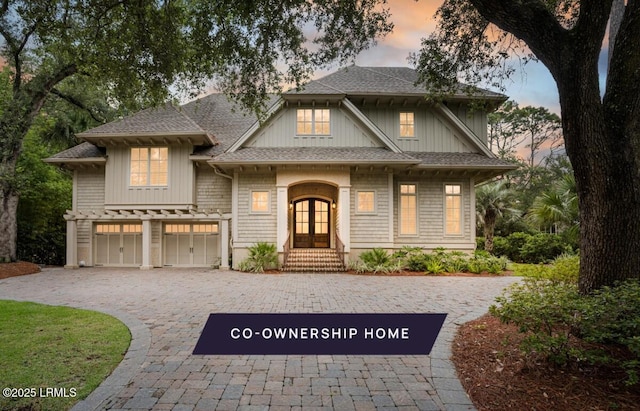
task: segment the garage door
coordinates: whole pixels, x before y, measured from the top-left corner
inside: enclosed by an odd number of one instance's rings
[[[220,250],[218,227],[218,223],[198,223],[178,224],[168,223],[164,225],[164,266],[189,267],[200,267],[211,266],[219,264]]]
[[[142,224],[116,223],[96,223],[94,233],[94,264],[97,266],[140,266],[142,262]]]

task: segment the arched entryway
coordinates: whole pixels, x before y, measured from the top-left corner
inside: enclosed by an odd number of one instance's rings
[[[320,198],[307,198],[297,200],[293,202],[293,248],[329,248],[331,245],[331,236],[332,232],[331,225],[331,202]]]

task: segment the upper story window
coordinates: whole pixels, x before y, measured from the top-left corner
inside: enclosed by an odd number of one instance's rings
[[[139,147],[137,148],[131,148],[130,171],[130,186],[168,186],[168,147]]]
[[[297,109],[296,126],[296,135],[330,135],[330,109]]]
[[[399,112],[400,132],[400,137],[415,137],[415,131],[414,112]]]
[[[251,191],[251,213],[268,213],[270,210],[270,195],[269,191]]]

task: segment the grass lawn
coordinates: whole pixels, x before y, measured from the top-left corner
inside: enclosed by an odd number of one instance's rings
[[[128,328],[117,319],[102,313],[65,307],[50,306],[28,302],[0,301],[0,388],[4,390],[0,400],[0,410],[68,410],[77,402],[86,397],[106,378],[121,361],[129,346],[131,338]],[[5,388],[26,389],[21,392],[9,392],[9,396],[28,396],[34,398],[7,398]]]

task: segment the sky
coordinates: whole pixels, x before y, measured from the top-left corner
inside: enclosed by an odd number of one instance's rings
[[[411,66],[408,60],[410,53],[419,51],[422,38],[427,36],[435,29],[436,23],[434,15],[438,7],[442,4],[442,0],[388,0],[392,20],[395,26],[394,31],[382,39],[378,41],[378,45],[361,53],[356,59],[355,64],[362,66]],[[560,111],[556,85],[549,71],[541,63],[531,62],[508,83],[504,92],[509,98],[516,101],[522,106],[542,106],[559,115]],[[320,77],[337,68],[333,67],[330,71],[316,72],[314,78]]]

